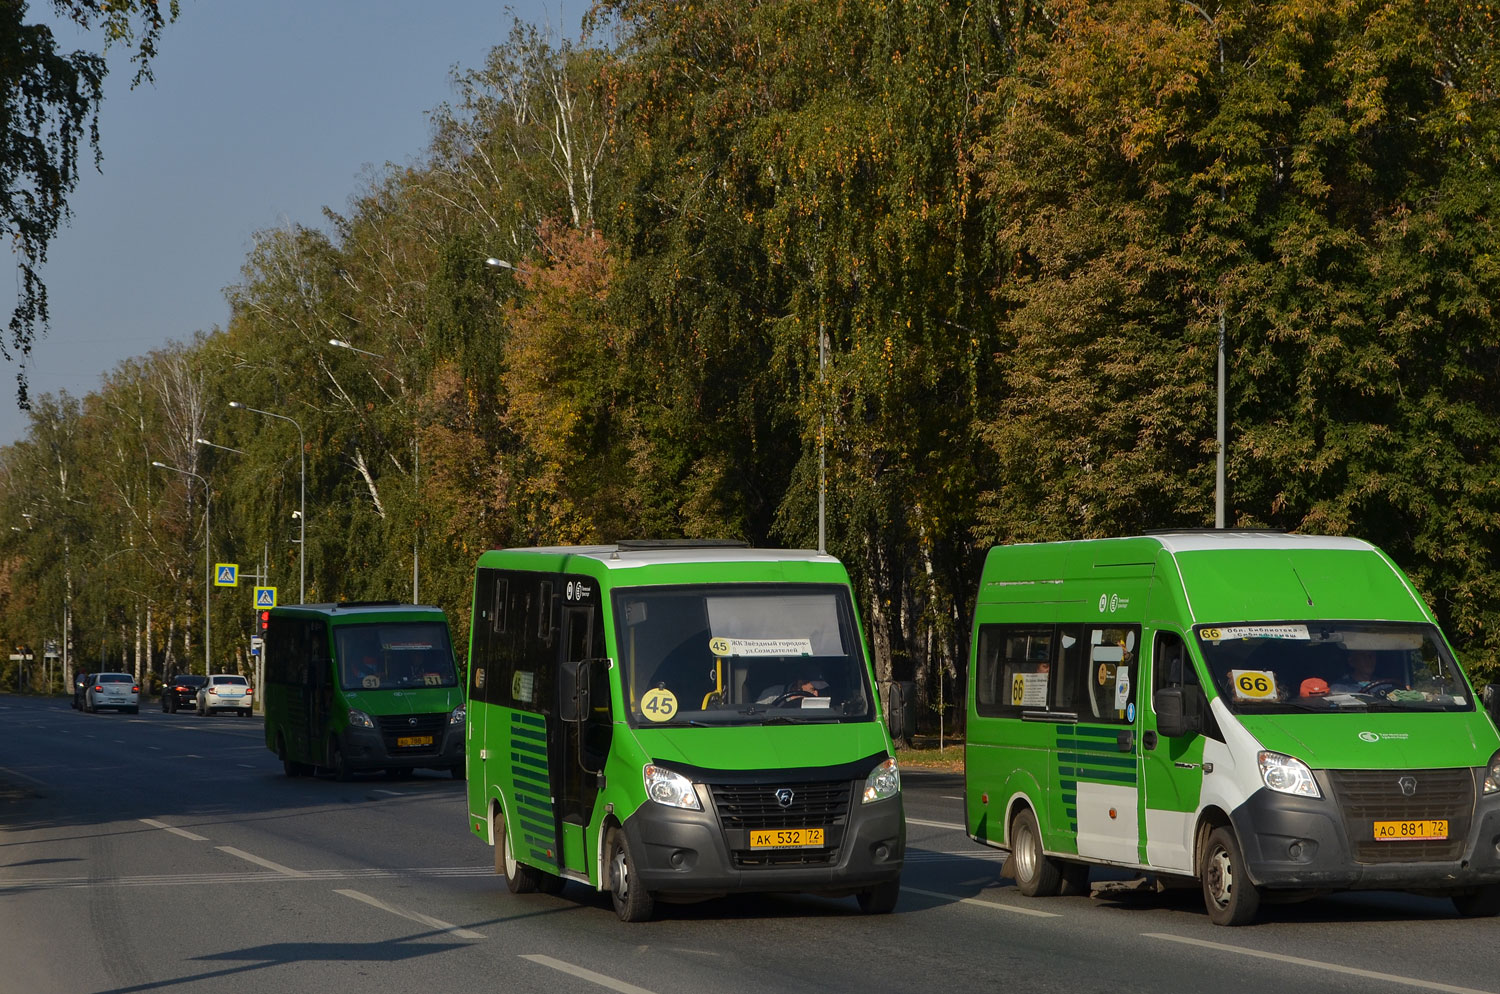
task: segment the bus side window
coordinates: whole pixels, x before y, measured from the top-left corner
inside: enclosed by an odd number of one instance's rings
[[[1019,717],[1023,711],[1046,711],[1049,705],[1057,631],[1051,626],[1003,626],[993,625],[980,628],[976,681],[976,709],[980,715],[1002,717]]]
[[[1089,628],[1089,668],[1092,676],[1084,680],[1089,691],[1095,719],[1101,722],[1115,724],[1133,724],[1134,705],[1139,677],[1139,625]]]

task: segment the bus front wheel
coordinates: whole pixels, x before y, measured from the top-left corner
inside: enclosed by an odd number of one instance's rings
[[[1206,842],[1201,867],[1203,895],[1209,918],[1215,925],[1234,926],[1246,924],[1255,917],[1260,901],[1260,892],[1246,875],[1243,855],[1232,829],[1219,826],[1210,833]]]
[[[894,910],[899,899],[900,882],[898,878],[860,892],[856,896],[861,912],[868,914],[888,914]]]
[[[1019,890],[1027,897],[1049,897],[1059,895],[1063,881],[1062,872],[1056,861],[1045,855],[1036,818],[1030,810],[1022,810],[1016,816],[1011,825],[1010,844],[1014,876]]]
[[[640,886],[635,859],[624,830],[616,827],[610,835],[608,866],[611,898],[618,917],[622,922],[640,922],[650,919],[654,906],[654,900],[650,893]]]

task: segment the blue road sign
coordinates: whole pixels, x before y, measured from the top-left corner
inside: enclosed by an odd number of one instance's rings
[[[237,586],[238,572],[238,565],[234,563],[216,563],[215,568],[215,585],[232,587]]]
[[[256,609],[269,609],[277,606],[277,588],[269,586],[256,586],[254,592]]]

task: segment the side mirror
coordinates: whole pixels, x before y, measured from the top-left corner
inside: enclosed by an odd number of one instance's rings
[[[1190,699],[1189,692],[1180,687],[1169,687],[1155,691],[1152,701],[1157,723],[1157,729],[1160,734],[1169,737],[1176,737],[1202,731],[1203,722],[1194,701]]]
[[[1489,684],[1482,690],[1482,698],[1485,708],[1495,723],[1500,727],[1500,684]]]
[[[569,722],[578,722],[584,720],[591,711],[589,669],[587,661],[570,661],[562,664],[559,671],[559,719]]]

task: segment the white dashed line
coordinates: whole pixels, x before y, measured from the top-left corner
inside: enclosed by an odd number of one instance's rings
[[[1338,973],[1428,990],[1447,992],[1451,994],[1494,994],[1482,990],[1346,966],[1270,952],[1163,933],[1142,933],[1147,937],[1251,957],[1265,959],[1292,965]]]
[[[623,994],[654,994],[651,991],[584,968],[548,956],[536,954],[522,954],[520,958],[551,968]]]
[[[169,832],[192,841],[205,842],[210,840],[204,837],[188,831],[168,825],[154,819],[142,818],[141,822],[149,826]]]
[[[217,846],[218,850],[268,869],[287,877],[298,878],[305,878],[309,875],[302,871],[295,870],[232,847],[226,846]]]
[[[988,909],[1042,918],[1052,918],[1063,917],[1058,914],[1024,907],[1002,904],[978,899],[916,889],[903,886],[901,890],[902,894],[912,894],[954,902],[978,906]]]
[[[448,933],[461,938],[472,939],[481,939],[485,937],[481,934],[423,914],[391,906],[369,895],[354,890],[336,889],[335,893],[357,900],[384,911]]]

